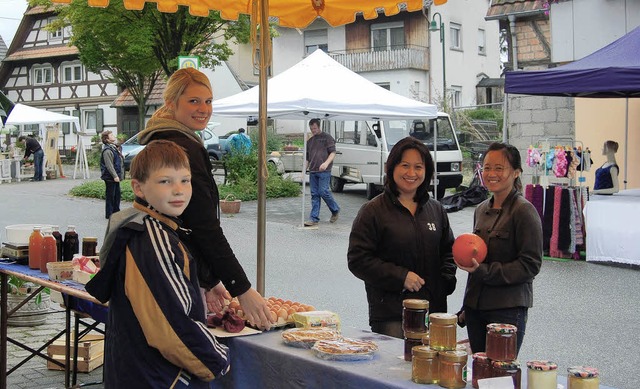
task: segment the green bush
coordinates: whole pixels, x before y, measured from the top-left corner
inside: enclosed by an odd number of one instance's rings
[[[106,187],[103,180],[96,180],[94,181],[89,181],[75,187],[70,190],[69,194],[75,196],[101,199],[105,200],[105,193]],[[130,180],[125,180],[120,182],[121,194],[121,199],[124,201],[134,201],[134,194],[132,189]]]

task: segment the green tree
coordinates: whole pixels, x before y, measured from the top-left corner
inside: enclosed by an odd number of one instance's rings
[[[109,72],[108,77],[120,87],[128,89],[138,106],[139,123],[144,123],[146,108],[146,102],[155,85],[163,74],[168,77],[178,68],[178,56],[199,55],[204,66],[212,67],[227,59],[232,53],[228,43],[234,41],[245,43],[249,40],[249,24],[248,17],[240,17],[238,21],[228,21],[221,19],[218,12],[212,12],[207,18],[191,16],[185,7],[180,7],[176,13],[162,13],[157,10],[156,4],[146,3],[143,9],[138,11],[125,10],[122,0],[112,0],[107,8],[89,7],[86,1],[73,1],[68,5],[59,5],[53,6],[50,0],[31,0],[30,5],[41,5],[52,7],[57,11],[59,19],[48,27],[53,30],[66,26],[71,26],[72,36],[71,41],[79,50],[81,60],[90,71],[97,73],[105,70]]]

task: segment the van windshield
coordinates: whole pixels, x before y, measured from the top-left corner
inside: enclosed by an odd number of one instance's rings
[[[454,132],[448,117],[444,116],[436,119],[423,120],[395,120],[385,121],[386,135],[386,140],[389,151],[399,140],[408,136],[412,136],[422,141],[430,150],[434,150],[434,137],[436,120],[437,120],[437,150],[458,150],[458,146]]]

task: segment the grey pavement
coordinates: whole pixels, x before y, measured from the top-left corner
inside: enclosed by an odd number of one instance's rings
[[[534,359],[549,359],[558,362],[560,375],[565,375],[568,366],[585,364],[596,367],[601,371],[601,383],[610,387],[634,389],[640,387],[634,373],[640,363],[639,345],[640,315],[636,305],[640,292],[637,270],[576,261],[566,262],[544,261],[541,272],[534,283],[534,307],[530,309],[526,335],[519,359],[523,362]],[[351,224],[360,207],[366,200],[364,186],[345,186],[344,193],[334,194],[341,207],[340,219],[334,224],[329,224],[330,211],[323,205],[319,228],[302,228],[302,197],[267,200],[265,294],[302,302],[338,313],[344,326],[367,328],[367,306],[363,283],[347,270],[346,253]],[[4,226],[25,223],[59,224],[62,230],[69,224],[75,224],[81,236],[97,236],[101,245],[106,224],[103,201],[69,197],[68,190],[84,181],[65,178],[46,181],[0,184],[0,238],[4,239]],[[251,280],[256,280],[257,202],[242,203],[240,214],[222,216],[222,224],[226,235]],[[45,360],[35,358],[9,376],[9,388],[63,388],[63,373],[46,370]],[[64,314],[51,314],[46,324],[31,328],[10,327],[9,334],[37,342],[64,327]],[[455,235],[471,231],[473,207],[448,215]],[[466,273],[458,271],[458,288],[449,299],[449,312],[457,312],[462,302]],[[79,381],[84,383],[100,381],[102,367],[89,374],[79,373]],[[8,367],[15,365],[15,346],[10,346]],[[304,208],[308,214],[310,200],[307,187]],[[466,338],[466,330],[458,329],[458,339]]]

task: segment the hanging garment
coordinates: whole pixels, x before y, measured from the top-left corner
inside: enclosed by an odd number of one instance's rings
[[[543,251],[548,254],[550,249],[550,242],[553,229],[554,202],[555,187],[550,185],[546,190],[544,204],[543,232]]]

